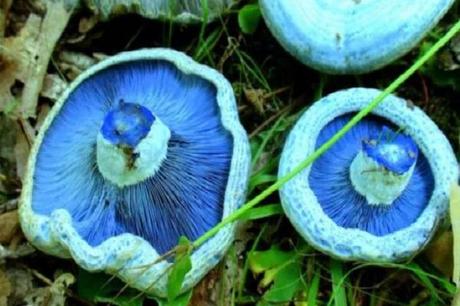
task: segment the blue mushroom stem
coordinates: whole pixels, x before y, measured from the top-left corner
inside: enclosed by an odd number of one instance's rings
[[[168,144],[171,134],[169,129],[160,119],[155,117],[147,108],[139,104],[121,102],[104,117],[103,123],[97,138],[97,165],[100,172],[106,179],[120,187],[136,184],[143,181],[155,174],[166,157],[168,148]]]
[[[379,134],[373,135],[368,139],[363,140],[362,148],[353,160],[350,166],[350,178],[353,186],[358,193],[365,197],[369,205],[391,205],[403,192],[406,188],[413,174],[417,159],[418,153],[417,146],[410,136],[395,132],[384,126]]]

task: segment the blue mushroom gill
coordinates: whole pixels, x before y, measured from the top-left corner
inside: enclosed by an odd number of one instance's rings
[[[233,146],[231,136],[222,125],[216,98],[216,89],[210,82],[193,75],[184,74],[171,64],[164,61],[138,61],[111,66],[84,81],[72,92],[45,134],[37,159],[32,198],[32,208],[37,213],[49,215],[56,209],[65,209],[71,214],[76,230],[90,245],[95,246],[114,236],[125,233],[131,233],[144,238],[161,254],[175,246],[181,234],[193,240],[220,221],[223,213],[223,205]],[[135,147],[145,136],[149,127],[160,119],[170,132],[165,158],[154,174],[138,183],[120,187],[105,178],[98,169],[96,148],[99,132],[113,144]]]
[[[337,225],[346,228],[356,228],[370,233],[377,236],[381,236],[389,234],[409,226],[418,218],[429,202],[434,186],[433,174],[425,156],[419,151],[411,138],[403,134],[389,122],[377,116],[371,116],[362,120],[355,126],[329,150],[313,163],[309,177],[309,183],[323,210]],[[367,170],[380,178],[384,178],[391,174],[397,177],[407,172],[407,180],[403,187],[389,203],[376,203],[369,200],[352,180],[353,176],[352,165],[359,154],[364,154],[372,160],[376,165],[375,169]],[[321,131],[315,144],[318,148],[347,123],[351,116],[347,114],[339,117],[330,122]],[[369,192],[382,192],[378,189],[386,184],[379,185],[364,181],[361,186]]]

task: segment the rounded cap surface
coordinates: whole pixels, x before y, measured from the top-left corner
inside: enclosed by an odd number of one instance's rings
[[[328,0],[261,0],[260,4],[262,13],[267,25],[275,37],[286,50],[300,61],[305,64],[323,72],[334,74],[348,74],[365,73],[382,67],[402,56],[413,48],[440,19],[455,1],[450,0],[401,1],[397,0],[346,0],[342,1]]]

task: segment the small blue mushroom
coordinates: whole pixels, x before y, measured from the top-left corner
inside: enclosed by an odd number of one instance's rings
[[[88,270],[114,273],[130,285],[148,293],[165,296],[168,262],[151,265],[153,261],[176,245],[182,235],[193,241],[214,226],[243,203],[249,172],[250,155],[247,135],[240,123],[231,85],[217,71],[197,63],[183,53],[165,49],[151,49],[124,53],[112,57],[94,66],[76,79],[52,109],[40,131],[31,153],[20,205],[20,221],[25,234],[32,243],[45,252],[62,257],[72,257],[79,265]],[[234,224],[226,227],[192,254],[192,270],[187,274],[182,290],[192,287],[220,260],[233,239]]]
[[[457,162],[449,142],[433,122],[418,108],[395,96],[389,96],[367,117],[362,120],[303,172],[287,183],[281,189],[282,205],[288,217],[301,235],[316,248],[341,259],[377,262],[389,262],[405,259],[417,253],[430,239],[439,223],[445,216],[448,208],[450,187],[458,178]],[[290,133],[282,154],[279,175],[284,176],[343,127],[355,113],[359,111],[380,93],[377,89],[353,88],[332,94],[318,101],[305,112]]]
[[[369,72],[380,68],[399,58],[416,46],[419,42],[437,23],[453,4],[455,0],[434,0],[412,1],[390,0],[300,0],[260,0],[261,11],[268,27],[276,38],[284,48],[301,62],[318,70],[333,74],[352,74]]]

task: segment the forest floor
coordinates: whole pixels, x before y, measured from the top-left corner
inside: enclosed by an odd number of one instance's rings
[[[47,9],[40,1],[16,0],[8,10],[3,9],[0,18],[0,305],[90,305],[111,303],[117,305],[156,305],[156,300],[140,295],[133,289],[122,290],[123,284],[115,280],[104,286],[109,278],[102,274],[89,274],[70,261],[48,256],[29,245],[20,230],[17,213],[17,205],[30,146],[41,123],[58,96],[79,73],[104,58],[122,51],[144,48],[165,47],[183,51],[199,62],[216,68],[232,83],[237,100],[240,118],[249,135],[253,154],[253,171],[250,181],[248,200],[277,180],[277,166],[286,135],[302,112],[318,99],[337,90],[354,87],[384,88],[406,69],[460,17],[460,5],[458,1],[449,13],[416,49],[387,67],[366,75],[346,76],[325,75],[303,65],[290,56],[274,39],[261,19],[252,34],[244,34],[238,22],[239,12],[249,1],[242,1],[222,17],[207,25],[183,25],[146,19],[134,14],[121,16],[102,22],[90,11],[83,9],[71,15],[49,5]],[[425,250],[408,263],[377,265],[337,261],[309,247],[298,235],[282,212],[276,192],[259,205],[273,205],[269,217],[244,222],[240,225],[237,240],[228,253],[226,259],[195,288],[190,302],[194,305],[345,305],[449,305],[457,291],[452,281],[452,230],[445,228]],[[458,158],[460,154],[460,35],[397,90],[396,94],[411,101],[425,111],[437,124],[448,138]],[[38,68],[31,74],[26,69],[34,60]],[[50,54],[50,60],[39,62],[45,54]],[[45,77],[43,86],[36,78]],[[272,262],[265,266],[260,262]]]

